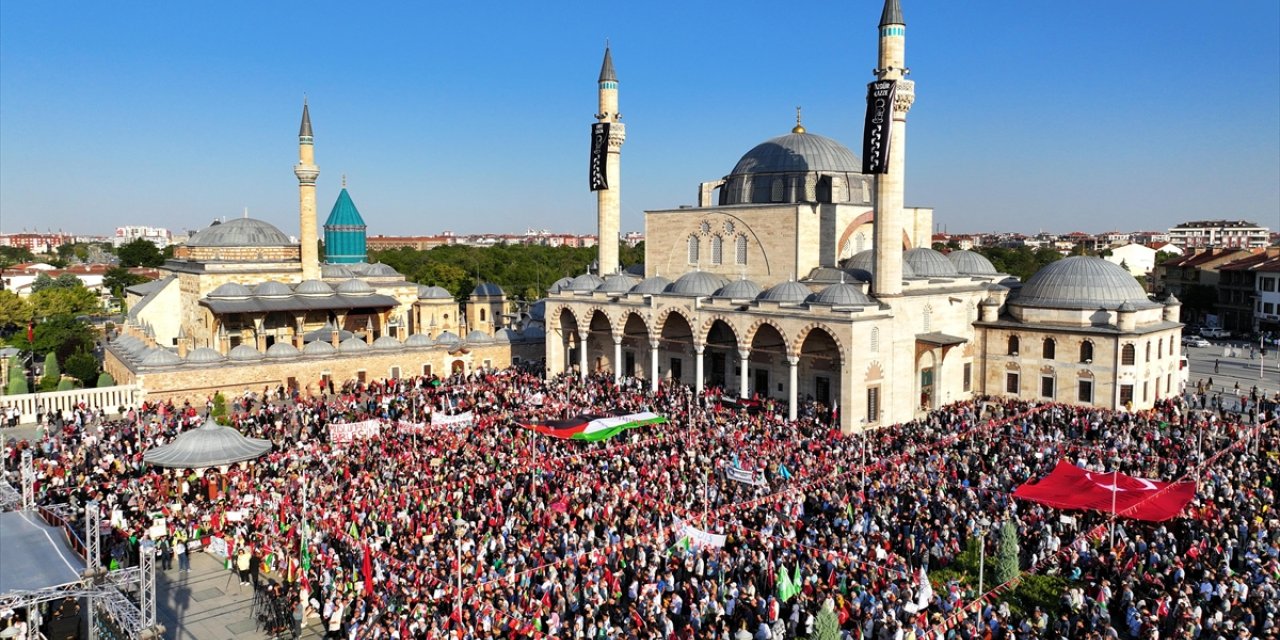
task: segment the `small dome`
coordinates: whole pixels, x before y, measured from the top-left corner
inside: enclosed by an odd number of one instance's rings
[[[439,345],[455,345],[462,342],[460,337],[452,332],[448,331],[444,331],[435,337],[435,343]]]
[[[494,342],[503,343],[509,343],[518,340],[519,338],[518,334],[510,329],[506,328],[501,328],[495,332],[492,338]]]
[[[574,278],[564,277],[554,282],[548,289],[548,294],[554,295],[562,292],[570,285]]]
[[[841,268],[866,281],[870,281],[871,277],[874,272],[874,250],[868,249],[857,253],[841,262]],[[904,260],[902,264],[903,278],[917,277],[911,265]]]
[[[368,283],[363,280],[357,279],[351,279],[341,283],[336,289],[337,293],[351,295],[369,295],[374,293],[375,291]]]
[[[1169,293],[1163,302],[1165,306],[1178,306],[1182,304],[1180,300],[1172,293]]]
[[[937,251],[930,248],[915,248],[904,251],[904,264],[909,264],[916,277],[926,278],[945,277],[954,277],[959,275],[956,266],[944,255]]]
[[[219,352],[211,348],[205,347],[201,347],[189,352],[186,358],[186,362],[196,364],[204,364],[220,362],[226,359]]]
[[[595,290],[605,282],[595,274],[585,273],[574,278],[561,292],[587,292]]]
[[[257,285],[253,290],[253,295],[257,297],[283,297],[292,295],[293,291],[285,284],[275,281],[266,281]]]
[[[718,298],[734,300],[751,300],[756,298],[763,290],[759,285],[750,280],[744,279],[740,279],[729,283],[721,288],[713,294],[713,297]]]
[[[1000,305],[999,301],[992,297],[993,296],[989,296],[980,303],[980,306],[987,307],[999,307]]]
[[[644,262],[630,265],[623,269],[622,273],[634,276],[638,278],[644,278],[645,268]]]
[[[401,275],[395,269],[388,265],[379,262],[367,266],[364,270],[364,275],[374,277],[393,277]]]
[[[417,298],[423,300],[452,300],[453,296],[450,292],[442,287],[434,285],[420,285],[417,290]]]
[[[252,293],[248,288],[240,284],[232,282],[228,282],[219,286],[209,293],[207,297],[214,298],[248,298]]]
[[[1130,301],[1126,300],[1117,308],[1117,311],[1122,312],[1128,313],[1135,312],[1137,309],[1135,305]]]
[[[312,296],[313,295],[329,295],[333,293],[333,288],[322,281],[313,279],[304,281],[295,286],[294,291],[296,294]]]
[[[505,294],[499,286],[493,283],[487,282],[479,283],[472,291],[471,296],[504,296]]]
[[[372,348],[362,340],[356,337],[352,337],[341,342],[338,348],[339,352],[347,353],[348,352],[358,352],[367,351]]]
[[[116,347],[131,355],[136,355],[145,350],[147,346],[141,340],[131,335],[122,335],[113,343]]]
[[[964,275],[996,275],[997,271],[993,264],[984,256],[976,252],[968,250],[957,250],[945,255],[955,267],[958,273]]]
[[[200,231],[190,238],[186,245],[193,247],[270,247],[291,245],[289,237],[269,223],[251,218],[235,218],[212,226]]]
[[[833,284],[837,283],[863,281],[857,277],[842,269],[830,267],[817,267],[812,270],[804,280],[809,282]]]
[[[472,343],[485,343],[492,342],[493,340],[492,336],[480,330],[473,330],[467,334],[466,341]]]
[[[812,292],[808,287],[798,282],[792,281],[788,281],[774,285],[757,296],[757,300],[781,303],[800,303],[805,301],[811,296]]]
[[[292,358],[300,355],[300,351],[290,343],[286,342],[276,342],[267,349],[266,353],[266,357],[270,359],[283,359]]]
[[[417,348],[434,346],[434,341],[426,334],[417,333],[409,336],[404,343],[404,347],[412,347]]]
[[[683,275],[666,288],[666,292],[677,295],[696,296],[710,296],[730,282],[723,277],[712,273],[700,271],[693,271]]]
[[[546,304],[546,300],[542,299],[535,302],[530,306],[528,311],[530,319],[536,321],[543,321],[545,318]]]
[[[240,362],[260,360],[265,356],[252,346],[245,344],[241,344],[232,349],[228,355],[228,359],[232,361]]]
[[[321,273],[323,278],[332,279],[345,279],[353,277],[355,275],[353,271],[345,265],[333,264],[321,264]]]
[[[639,283],[640,279],[628,274],[614,274],[605,279],[603,283],[596,290],[608,293],[622,294],[627,293]]]
[[[1136,279],[1125,269],[1104,259],[1090,256],[1071,256],[1050,263],[1031,276],[1018,293],[1010,302],[1020,306],[1074,309],[1116,309],[1129,302],[1135,308],[1153,308],[1160,305],[1150,301],[1146,293]]]
[[[809,301],[814,304],[837,306],[867,306],[877,304],[863,292],[859,286],[846,283],[837,283],[829,286],[812,296]]]
[[[141,365],[150,367],[161,366],[169,366],[183,363],[183,359],[176,354],[165,349],[157,347],[149,350],[144,354],[140,362]]]
[[[333,345],[328,342],[320,340],[316,340],[305,345],[302,351],[303,355],[310,356],[323,356],[335,353],[337,350]]]
[[[395,350],[403,347],[403,343],[394,337],[389,335],[383,335],[373,341],[372,348],[378,350]]]
[[[671,281],[661,276],[655,276],[643,280],[636,285],[631,291],[632,293],[647,294],[651,295],[656,294],[661,294],[672,284]]]

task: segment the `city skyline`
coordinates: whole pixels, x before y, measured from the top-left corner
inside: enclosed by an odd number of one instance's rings
[[[789,129],[800,104],[808,131],[836,139],[859,155],[863,96],[874,65],[878,1],[823,5],[793,17],[770,18],[771,5],[749,2],[731,15],[708,5],[644,11],[625,7],[596,15],[578,7],[501,6],[498,20],[467,6],[360,13],[324,5],[300,15],[287,7],[243,5],[214,14],[206,8],[89,7],[61,16],[56,7],[7,5],[0,12],[0,138],[0,232],[32,228],[106,234],[121,223],[199,229],[214,219],[249,214],[297,235],[296,133],[303,92],[308,94],[315,128],[320,219],[336,199],[344,173],[373,234],[500,233],[531,226],[573,233],[595,232],[595,198],[586,185],[587,144],[604,37],[611,37],[628,139],[622,154],[622,230],[643,230],[642,211],[694,204],[698,182],[723,177],[749,148]],[[1216,15],[1191,2],[1165,3],[1157,14],[1138,6],[984,4],[981,14],[943,2],[906,1],[907,62],[919,87],[908,140],[907,205],[936,207],[936,225],[961,233],[1000,229],[1024,233],[1156,229],[1199,218],[1247,219],[1273,227],[1280,204],[1280,11],[1274,3],[1244,2]],[[807,25],[814,17],[849,28],[830,30],[831,37],[801,40],[778,25]]]

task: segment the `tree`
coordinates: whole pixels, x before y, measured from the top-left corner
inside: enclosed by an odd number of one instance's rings
[[[56,386],[56,391],[65,391],[75,389],[76,385],[75,381],[72,378],[68,377],[60,380]]]
[[[74,288],[49,288],[33,294],[29,298],[32,314],[39,317],[50,317],[58,315],[79,315],[96,312],[100,309],[100,304],[96,295],[85,287],[81,286]]]
[[[810,640],[839,640],[841,636],[839,626],[839,621],[838,617],[834,611],[834,602],[829,598],[824,602],[819,614],[815,617],[814,632]]]
[[[157,267],[163,265],[164,257],[160,249],[154,243],[142,238],[138,238],[122,245],[116,250],[122,267],[135,267],[139,266],[150,267]]]
[[[9,395],[19,395],[28,393],[27,384],[24,367],[16,355],[9,358],[8,369],[9,377],[5,392]]]
[[[65,361],[67,357],[81,350],[91,352],[94,346],[94,330],[89,324],[70,315],[56,315],[36,325],[33,351],[38,354],[56,353],[59,359]],[[9,343],[14,346],[25,350],[28,346],[26,332],[10,336]]]
[[[83,351],[79,351],[65,360],[65,367],[67,374],[80,381],[83,386],[91,386],[99,377],[100,368],[98,360],[90,353]]]
[[[993,576],[995,584],[1004,584],[1018,576],[1020,572],[1019,557],[1019,547],[1016,528],[1013,522],[1006,520],[1000,530]]]
[[[71,289],[84,286],[82,281],[75,275],[71,273],[65,273],[61,274],[56,278],[51,277],[46,273],[40,273],[33,282],[31,288],[33,294],[43,291],[53,289]]]
[[[151,279],[141,275],[135,274],[122,267],[114,267],[104,272],[103,286],[111,292],[114,297],[119,298],[124,298],[124,290],[128,287],[147,282]]]
[[[116,381],[110,373],[103,371],[98,378],[95,386],[99,388],[111,387],[116,385]]]
[[[39,385],[40,391],[50,391],[56,388],[61,378],[61,372],[55,352],[51,351],[45,357],[43,372]]]
[[[0,266],[9,266],[14,264],[34,262],[35,258],[31,251],[27,249],[19,247],[0,246]]]
[[[32,316],[31,308],[28,302],[12,291],[0,290],[0,328],[11,325],[18,326],[25,326]]]

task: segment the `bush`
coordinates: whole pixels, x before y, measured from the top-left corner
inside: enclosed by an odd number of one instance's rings
[[[76,389],[76,381],[70,377],[64,377],[57,383],[57,391],[64,391]]]
[[[1017,618],[1031,615],[1037,606],[1053,619],[1061,612],[1063,595],[1072,583],[1060,576],[1031,574],[1024,577],[1014,589],[1002,595],[999,601],[1008,603],[1011,611]]]
[[[25,378],[19,377],[10,379],[7,388],[7,395],[20,395],[29,393],[27,382]]]
[[[51,391],[58,387],[61,376],[61,371],[58,363],[56,354],[50,351],[46,356],[44,363],[43,375],[39,383],[39,387],[41,391]]]
[[[84,351],[78,351],[67,359],[65,362],[66,373],[81,382],[82,386],[87,386],[97,379],[100,370],[98,360],[91,354]]]
[[[217,423],[224,426],[229,424],[229,420],[227,414],[226,398],[220,391],[214,395],[213,402],[213,406],[210,415]]]
[[[115,386],[116,382],[111,374],[104,371],[98,377],[96,385],[99,388]]]

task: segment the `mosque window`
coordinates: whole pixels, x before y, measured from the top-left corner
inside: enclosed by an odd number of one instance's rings
[[[774,178],[771,184],[771,196],[770,201],[775,203],[784,201],[784,191],[785,187],[782,178]]]
[[[1093,384],[1092,380],[1082,379],[1078,381],[1078,402],[1091,403],[1093,400]]]
[[[1054,339],[1050,338],[1046,338],[1043,343],[1043,350],[1042,355],[1043,359],[1050,360],[1054,359],[1056,355],[1056,343]]]
[[[722,237],[719,235],[714,235],[711,239],[711,264],[718,265],[722,264]]]
[[[1136,350],[1134,344],[1127,344],[1122,348],[1121,357],[1121,365],[1134,365],[1136,358]]]
[[[695,235],[691,235],[688,239],[688,264],[697,264],[699,260],[699,246],[700,242],[698,237]]]
[[[833,185],[831,176],[823,176],[817,181],[815,199],[820,203],[831,203],[833,200]]]
[[[1082,342],[1080,348],[1080,357],[1079,359],[1081,363],[1091,363],[1093,358],[1093,343],[1087,340]]]
[[[735,262],[739,265],[747,265],[747,239],[745,235],[738,235],[735,241]]]
[[[731,221],[725,221],[724,228],[726,233],[732,235],[735,231],[735,224]]]
[[[867,422],[872,423],[877,422],[880,417],[879,396],[880,386],[872,386],[867,388]]]
[[[866,237],[864,233],[858,232],[860,233],[855,234],[854,241],[854,246],[855,252],[863,252],[866,248]]]
[[[1157,359],[1163,358],[1164,354],[1164,339],[1160,338],[1157,344]]]
[[[1007,351],[1007,355],[1015,356],[1018,355],[1020,345],[1019,340],[1017,336],[1010,336],[1008,340]]]
[[[878,327],[872,327],[870,334],[870,352],[879,352],[879,343],[880,331]]]
[[[1145,345],[1145,361],[1149,363],[1152,359],[1151,355],[1152,351],[1151,344],[1148,340]]]
[[[931,331],[931,322],[932,310],[930,306],[926,306],[923,310],[923,317],[922,330],[927,333]]]
[[[1006,374],[1006,393],[1013,394],[1015,395],[1020,393],[1020,387],[1019,374],[1017,373],[1010,372]]]
[[[699,228],[701,233],[706,234],[710,232],[710,226],[708,222],[702,221]]]

